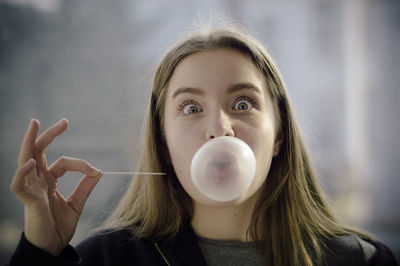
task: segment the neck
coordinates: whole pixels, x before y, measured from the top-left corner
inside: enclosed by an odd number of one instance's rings
[[[202,237],[221,240],[228,240],[249,241],[247,234],[257,197],[253,195],[254,196],[241,203],[236,205],[222,208],[218,208],[201,204],[194,201],[194,214],[191,223],[196,234]]]

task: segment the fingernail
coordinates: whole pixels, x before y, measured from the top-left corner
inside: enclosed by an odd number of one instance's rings
[[[69,125],[69,120],[68,119],[64,117],[65,118],[60,119],[58,123],[60,123],[64,121],[68,123]]]
[[[33,125],[34,121],[38,121],[36,122],[40,123],[39,120],[38,120],[34,118],[32,118],[31,120],[30,118],[29,126],[31,127]]]
[[[93,168],[91,172],[92,172],[93,177],[97,177],[101,175],[102,175],[103,172],[102,171],[95,168]]]

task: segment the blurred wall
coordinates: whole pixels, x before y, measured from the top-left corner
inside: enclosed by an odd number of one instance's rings
[[[65,116],[70,120],[70,128],[47,150],[50,163],[62,155],[79,157],[106,171],[127,171],[135,169],[135,160],[139,151],[143,119],[154,67],[166,49],[194,24],[212,19],[217,23],[224,19],[233,20],[249,28],[269,49],[276,59],[285,79],[306,139],[321,177],[322,184],[343,217],[352,224],[366,228],[376,234],[396,252],[400,254],[400,212],[398,206],[400,143],[397,139],[400,91],[397,87],[400,82],[400,5],[398,1],[346,0],[333,1],[313,0],[286,1],[236,0],[202,1],[173,1],[39,0],[0,0],[0,139],[1,143],[0,158],[1,183],[0,190],[0,263],[8,261],[23,228],[23,207],[8,189],[15,170],[19,147],[30,118],[39,118],[43,129]],[[76,243],[87,237],[91,229],[100,224],[116,203],[129,182],[129,177],[104,176],[89,198],[72,243]],[[76,174],[70,174],[60,179],[60,190],[67,196],[81,177]]]

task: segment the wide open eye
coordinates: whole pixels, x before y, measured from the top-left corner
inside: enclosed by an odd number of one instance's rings
[[[253,108],[254,100],[248,97],[241,97],[237,99],[233,107],[234,110],[249,110]]]
[[[199,105],[194,102],[190,101],[191,102],[187,102],[183,104],[182,103],[181,109],[185,115],[190,115],[195,114],[201,112],[202,112],[202,110]]]

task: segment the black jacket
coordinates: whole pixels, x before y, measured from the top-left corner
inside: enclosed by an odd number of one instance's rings
[[[195,266],[206,266],[205,260],[198,245],[196,236],[190,227],[186,227],[178,235],[174,241],[170,241],[166,240],[156,241],[149,239],[137,239],[133,238],[129,230],[107,231],[98,233],[82,242],[75,249],[71,246],[67,246],[58,257],[51,255],[29,243],[23,234],[17,248],[10,262],[10,266],[40,265],[45,266],[55,265],[64,266],[107,266],[158,265],[163,266],[167,265],[180,266],[186,265]],[[393,255],[389,249],[381,243],[377,242],[369,242],[375,247],[376,251],[369,263],[365,262],[363,249],[357,237],[353,236],[345,236],[332,241],[328,245],[328,250],[326,260],[328,265],[333,265],[337,266],[346,265],[397,265]]]

